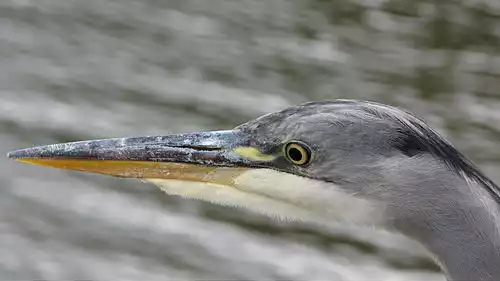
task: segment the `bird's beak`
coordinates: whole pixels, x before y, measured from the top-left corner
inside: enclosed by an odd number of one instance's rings
[[[248,146],[248,137],[238,131],[214,131],[163,136],[122,138],[95,140],[49,145],[13,151],[8,154],[9,157],[21,162],[58,168],[133,178],[168,179],[203,182],[224,183],[230,175],[219,172],[225,169],[232,171],[249,167],[265,166],[266,162],[272,160],[272,156],[262,154],[257,150]],[[217,168],[218,172],[214,173]]]

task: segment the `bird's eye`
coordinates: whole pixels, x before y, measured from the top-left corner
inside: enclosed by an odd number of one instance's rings
[[[311,153],[309,148],[304,144],[303,143],[294,141],[295,142],[290,142],[285,145],[284,150],[286,158],[293,164],[298,165],[304,165],[308,163],[310,159]]]

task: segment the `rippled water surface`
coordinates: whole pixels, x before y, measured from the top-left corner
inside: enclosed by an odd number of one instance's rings
[[[254,117],[308,100],[335,98],[356,98],[373,100],[403,107],[422,116],[478,164],[493,180],[500,181],[500,6],[498,1],[472,1],[468,4],[436,4],[432,1],[276,0],[2,0],[0,4],[0,152],[36,145],[84,139],[156,134],[229,128]],[[110,280],[277,279],[298,280],[445,280],[442,275],[418,245],[402,237],[370,230],[334,225],[324,228],[303,224],[278,222],[247,212],[167,196],[154,186],[136,181],[28,166],[0,157],[0,280],[72,280],[77,279]]]

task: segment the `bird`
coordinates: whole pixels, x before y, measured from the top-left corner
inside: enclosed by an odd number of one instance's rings
[[[418,242],[425,247],[450,281],[465,280],[500,280],[500,188],[448,141],[433,129],[421,118],[403,109],[371,101],[338,99],[307,102],[264,115],[228,130],[206,131],[155,136],[102,139],[39,146],[10,152],[7,156],[18,161],[45,166],[150,181],[169,194],[228,206],[241,207],[273,217],[288,220],[310,220],[325,223],[343,223],[378,228],[402,234]]]

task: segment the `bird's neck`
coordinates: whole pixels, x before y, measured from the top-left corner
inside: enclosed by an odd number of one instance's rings
[[[475,210],[468,207],[465,207],[446,214],[448,223],[442,224],[439,220],[427,226],[432,229],[429,236],[425,237],[421,237],[422,241],[437,258],[450,280],[500,280],[500,238],[498,221],[486,210]]]
[[[413,216],[421,218],[416,220],[405,218],[403,233],[421,242],[436,258],[445,272],[449,280],[500,280],[500,218],[499,205],[487,192],[484,188],[477,183],[457,180],[457,186],[451,187],[445,187],[439,182],[435,183],[444,187],[441,194],[437,193],[433,195],[436,199],[428,198],[427,202],[421,203],[429,209],[413,210],[426,212],[425,216]],[[448,192],[452,192],[453,196],[448,196]],[[408,224],[413,224],[409,228]]]

